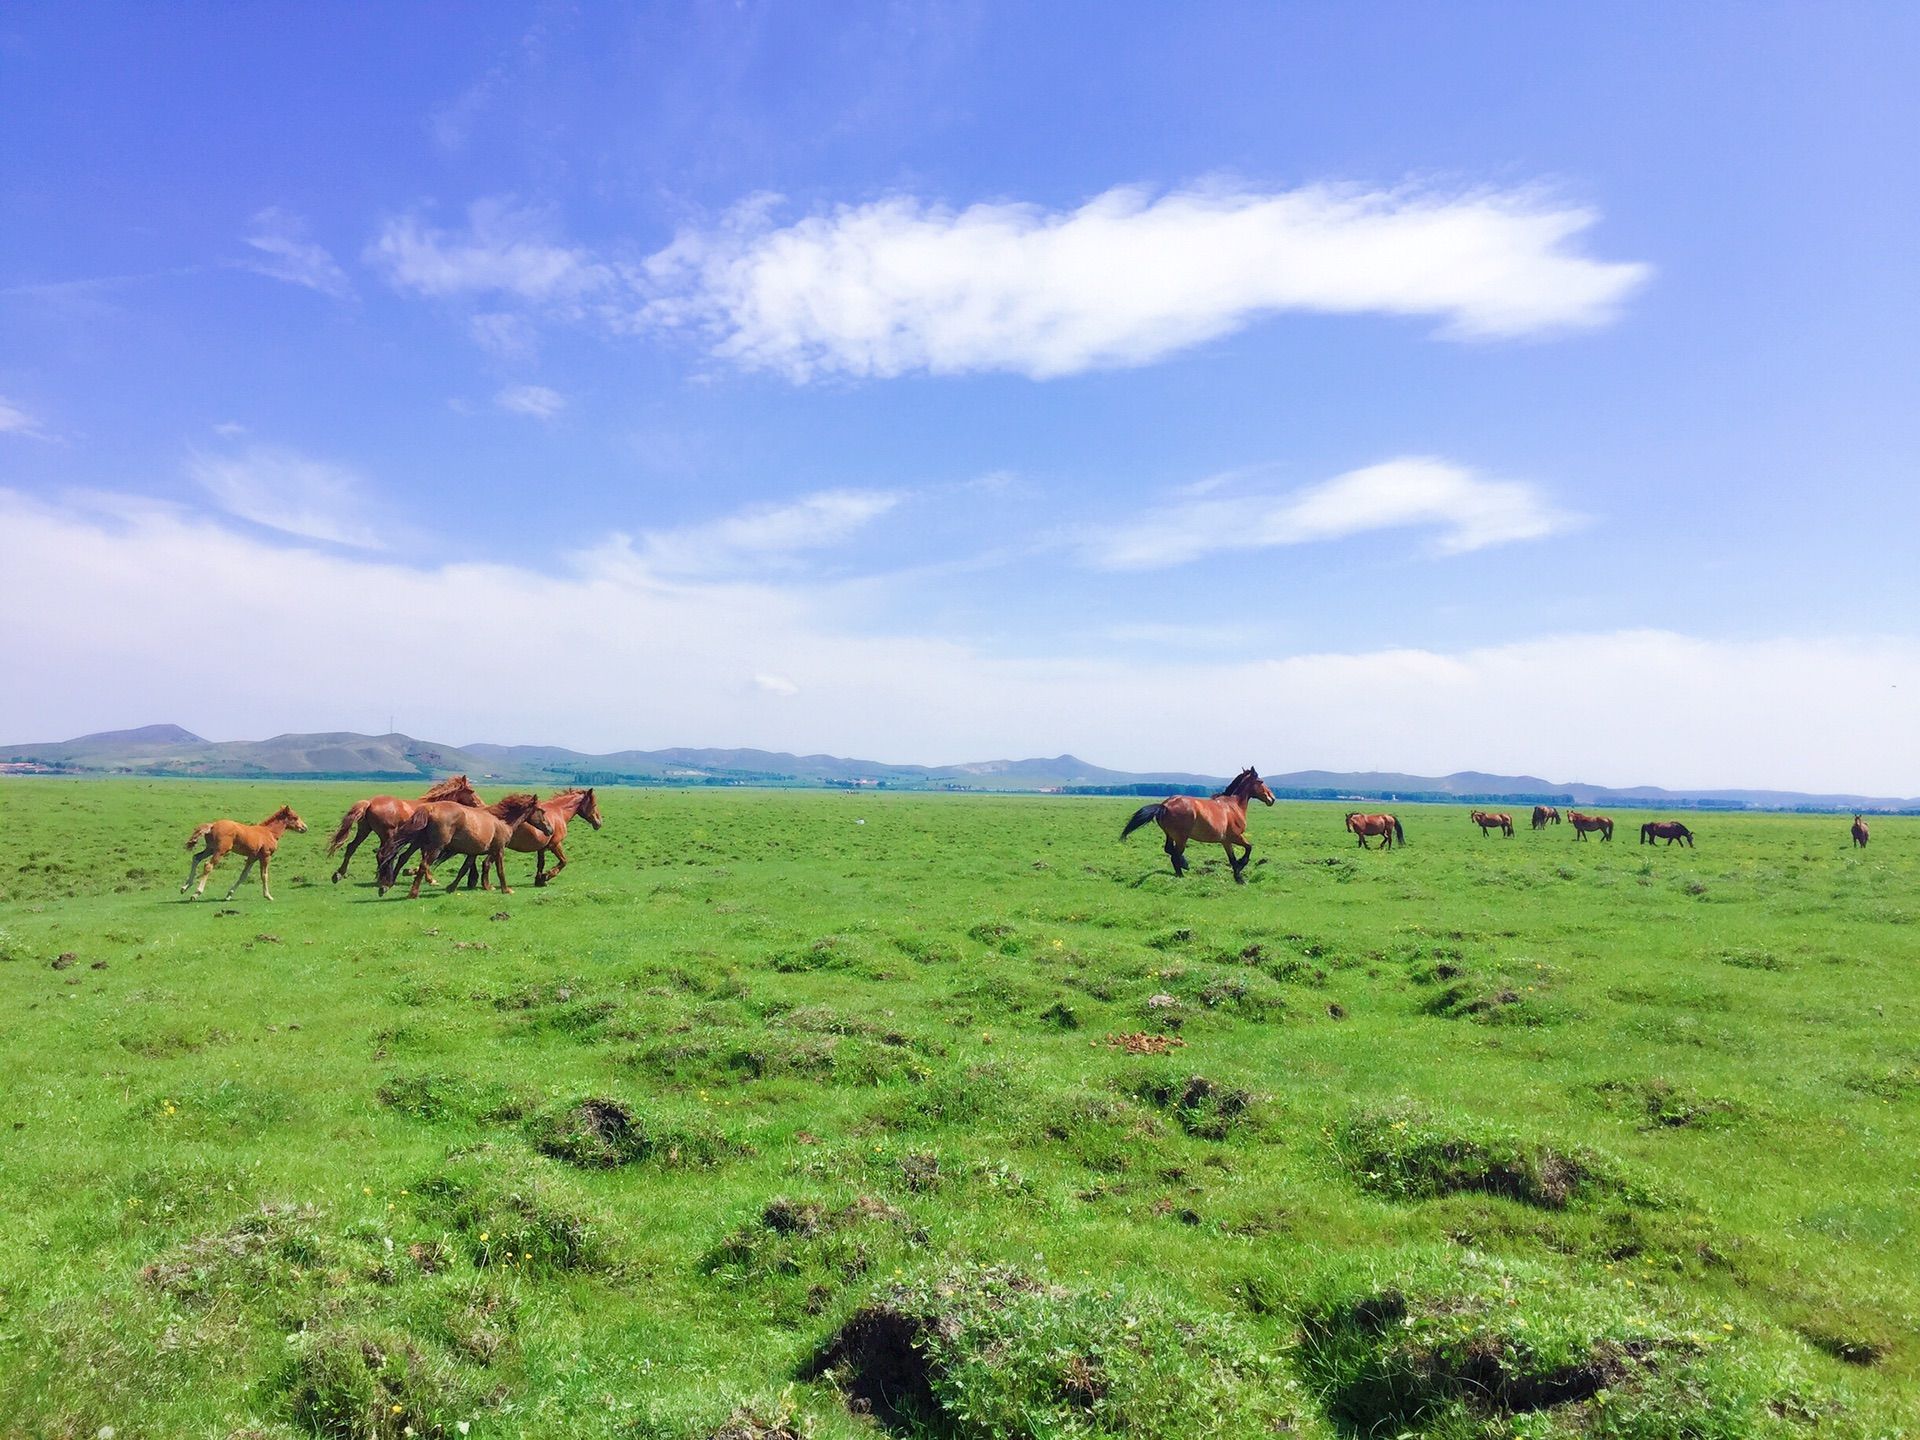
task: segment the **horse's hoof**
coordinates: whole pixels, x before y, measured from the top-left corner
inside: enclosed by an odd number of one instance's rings
[[[331,877],[332,883],[337,884],[340,882],[342,876],[338,873],[334,873]]]

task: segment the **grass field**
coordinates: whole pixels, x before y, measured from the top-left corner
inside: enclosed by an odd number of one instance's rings
[[[1877,820],[1870,850],[1850,850],[1845,817],[1700,816],[1698,850],[1637,847],[1630,813],[1610,845],[1558,830],[1482,840],[1462,808],[1402,810],[1410,844],[1392,854],[1358,852],[1330,806],[1255,807],[1250,884],[1232,886],[1217,851],[1176,882],[1152,832],[1115,843],[1133,801],[602,790],[606,829],[569,835],[573,867],[544,891],[515,856],[516,893],[373,897],[369,849],[350,884],[328,885],[323,840],[359,786],[27,781],[0,785],[9,862],[0,873],[0,1435],[406,1436],[1303,1435],[1889,1436],[1920,1431],[1920,823]],[[269,906],[228,860],[197,905],[180,901],[188,829],[219,814],[254,820],[286,799],[313,828],[283,843]]]

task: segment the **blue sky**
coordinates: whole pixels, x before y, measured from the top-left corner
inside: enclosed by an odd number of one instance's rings
[[[13,7],[0,27],[0,601],[37,621],[0,641],[15,687],[0,724],[12,740],[167,719],[219,737],[330,727],[598,747],[718,743],[938,761],[1066,750],[1136,768],[1496,768],[1593,781],[1834,786],[1920,794],[1915,457],[1920,13],[1907,6],[741,6]]]

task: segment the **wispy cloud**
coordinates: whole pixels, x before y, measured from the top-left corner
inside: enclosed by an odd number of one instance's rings
[[[792,697],[799,693],[800,687],[790,679],[776,674],[759,673],[752,677],[754,686],[761,691],[781,697]]]
[[[897,493],[854,489],[836,489],[811,494],[789,503],[753,506],[716,520],[675,529],[649,532],[635,539],[620,537],[602,551],[601,564],[612,571],[656,577],[710,577],[757,574],[791,568],[801,555],[842,544],[901,502]]]
[[[532,417],[543,421],[553,418],[567,408],[567,398],[549,387],[530,384],[507,386],[493,397],[498,407],[511,413]]]
[[[1284,310],[1432,317],[1451,338],[1505,337],[1606,323],[1649,272],[1646,265],[1592,260],[1573,243],[1598,217],[1533,189],[1452,194],[1313,186],[1276,192],[1201,186],[1157,196],[1141,188],[1116,188],[1069,212],[1002,202],[956,210],[911,197],[889,198],[776,225],[768,197],[754,197],[715,229],[686,231],[644,265],[655,294],[643,315],[653,325],[693,327],[712,334],[717,354],[747,368],[774,370],[798,381],[824,372],[866,376],[1008,370],[1042,379],[1101,367],[1145,364]]]
[[[1380,530],[1418,527],[1434,531],[1433,548],[1446,555],[1551,535],[1576,523],[1576,517],[1554,508],[1537,487],[1523,482],[1484,479],[1465,468],[1432,458],[1404,457],[1348,472],[1317,485],[1281,493],[1248,493],[1235,490],[1231,481],[1190,487],[1179,499],[1124,526],[1097,531],[1085,537],[1082,552],[1099,569],[1147,569],[1181,564],[1218,552],[1260,549],[1332,540]]]
[[[365,549],[380,549],[385,544],[377,530],[364,519],[366,486],[363,476],[352,469],[277,447],[257,446],[232,454],[193,454],[187,472],[217,506],[235,517],[292,535]]]
[[[0,434],[11,434],[28,438],[45,439],[50,437],[37,418],[20,406],[4,397],[0,397]]]
[[[616,281],[616,271],[584,250],[558,239],[557,223],[549,212],[518,204],[510,198],[493,198],[470,205],[465,229],[448,230],[431,226],[417,215],[390,220],[366,249],[365,260],[383,272],[394,287],[434,297],[494,297],[535,305],[566,305],[606,289]]]
[[[341,299],[353,296],[352,281],[324,247],[309,238],[304,220],[274,206],[254,214],[244,241],[258,254],[242,262],[245,269]]]

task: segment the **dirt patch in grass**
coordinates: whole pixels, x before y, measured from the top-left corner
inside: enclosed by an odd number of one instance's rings
[[[1188,1134],[1204,1139],[1220,1141],[1251,1120],[1255,1100],[1249,1089],[1227,1086],[1197,1074],[1182,1075],[1172,1070],[1156,1069],[1136,1072],[1117,1081],[1124,1093],[1171,1116]]]
[[[1742,1117],[1742,1108],[1732,1100],[1703,1094],[1658,1076],[1635,1080],[1620,1079],[1604,1081],[1591,1088],[1603,1110],[1637,1119],[1645,1130],[1683,1128],[1708,1129],[1728,1126]]]
[[[257,1290],[280,1285],[305,1270],[328,1263],[330,1252],[320,1230],[321,1213],[313,1207],[269,1204],[219,1230],[193,1237],[141,1269],[141,1281],[181,1301],[206,1303],[235,1285]]]

